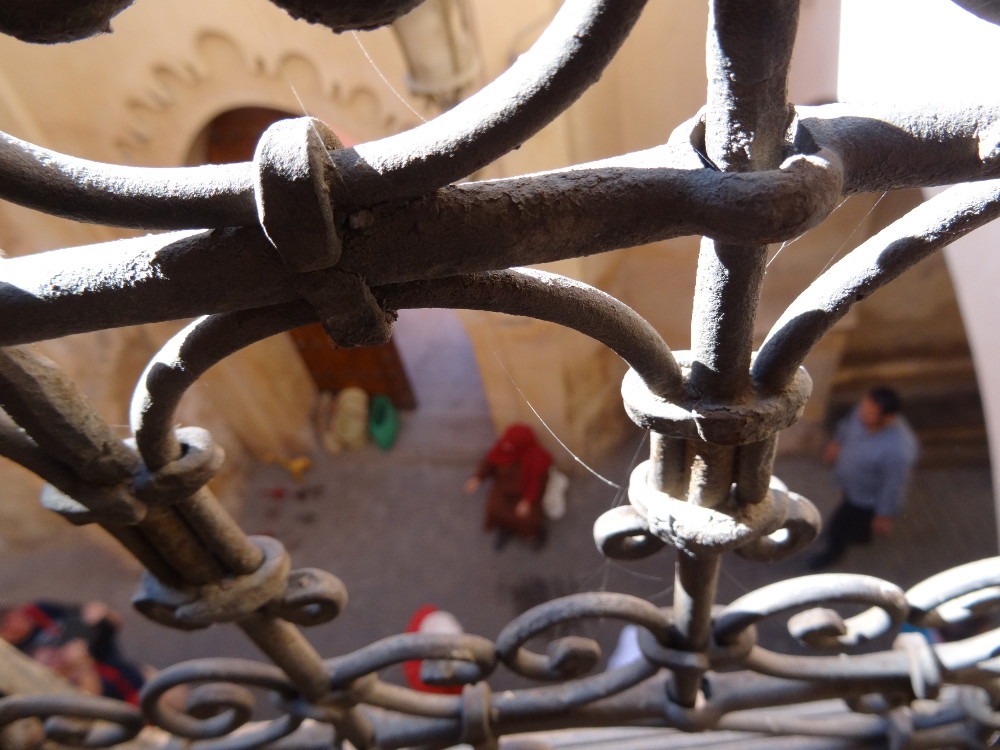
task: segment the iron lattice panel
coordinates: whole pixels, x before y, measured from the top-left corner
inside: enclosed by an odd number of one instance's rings
[[[789,626],[808,647],[837,650],[911,626],[940,624],[954,602],[989,604],[1000,589],[1000,557],[972,563],[934,577],[908,591],[866,575],[824,575],[778,582],[718,608],[712,602],[720,555],[730,551],[751,559],[775,559],[800,551],[819,530],[815,507],[771,477],[776,433],[796,421],[811,389],[801,363],[813,345],[860,299],[1000,212],[1000,104],[964,108],[794,107],[787,102],[787,71],[799,13],[796,0],[712,1],[707,105],[659,147],[589,165],[496,181],[455,184],[538,132],[594,82],[631,30],[644,4],[639,0],[567,2],[534,47],[498,79],[452,110],[407,133],[345,149],[322,122],[308,118],[278,122],[264,134],[251,163],[181,169],[142,169],[86,162],[3,135],[0,144],[0,198],[75,220],[172,232],[3,262],[4,315],[0,316],[0,452],[46,479],[45,504],[77,523],[99,523],[147,568],[135,605],[151,620],[181,630],[228,622],[243,630],[274,663],[209,658],[165,669],[143,689],[141,709],[89,696],[10,696],[0,700],[0,727],[24,717],[44,718],[48,739],[79,747],[156,746],[163,736],[142,728],[148,722],[199,749],[316,745],[303,728],[332,727],[333,742],[362,748],[496,746],[501,735],[567,727],[633,725],[815,736],[828,747],[982,747],[998,730],[997,631],[938,646],[902,633],[891,650],[855,656],[793,656],[771,652],[757,642],[756,622],[806,608]],[[335,618],[347,597],[343,584],[327,571],[294,568],[278,539],[246,536],[205,487],[223,458],[204,429],[173,430],[176,404],[208,367],[254,341],[318,319],[339,346],[365,346],[388,340],[396,310],[430,306],[489,310],[540,318],[577,329],[611,347],[631,366],[622,391],[628,413],[653,434],[651,456],[630,477],[630,504],[598,518],[594,537],[607,557],[633,558],[654,554],[667,543],[679,549],[674,607],[665,610],[626,594],[595,592],[555,599],[517,617],[496,637],[402,634],[324,661],[299,630]],[[750,349],[767,243],[790,240],[820,223],[846,194],[955,184],[849,254],[794,300],[756,354]],[[577,281],[519,266],[592,254],[684,235],[702,235],[691,352],[671,352],[655,329],[623,303]],[[19,345],[72,333],[200,315],[160,351],[138,381],[131,409],[134,442],[125,443],[92,411],[63,373]],[[128,0],[9,5],[0,12],[0,29],[29,41],[67,41],[102,30]],[[577,636],[555,639],[543,655],[525,647],[531,639],[587,618],[612,618],[640,626],[643,660],[596,674],[597,644]],[[368,3],[273,0],[292,14],[340,30],[381,25],[420,3],[409,0]],[[379,680],[379,670],[413,659],[427,660],[438,680],[465,686],[460,696],[420,694]],[[835,722],[803,722],[765,709],[838,697],[854,709]],[[253,711],[246,685],[272,692],[282,716],[241,728]],[[501,665],[542,686],[493,694],[486,679]],[[160,699],[175,685],[199,686],[183,715]],[[822,605],[870,604],[871,609],[846,620]],[[995,22],[998,3],[982,0],[969,9]]]

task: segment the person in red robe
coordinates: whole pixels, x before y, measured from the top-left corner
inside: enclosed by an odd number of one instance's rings
[[[496,548],[501,549],[514,534],[531,542],[538,549],[545,543],[546,535],[542,503],[552,459],[552,455],[540,445],[532,429],[525,424],[515,424],[508,427],[484,457],[477,471],[465,484],[466,492],[473,493],[485,479],[493,479],[484,513],[484,531],[497,530]]]

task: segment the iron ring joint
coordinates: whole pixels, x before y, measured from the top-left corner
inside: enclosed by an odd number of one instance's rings
[[[496,740],[493,731],[493,711],[491,703],[491,690],[486,682],[480,682],[473,685],[466,685],[463,689],[461,696],[461,730],[460,741],[477,747]]]
[[[818,510],[812,502],[797,493],[789,491],[776,477],[772,477],[769,489],[776,497],[780,496],[781,502],[787,509],[786,516],[777,529],[767,534],[761,535],[735,550],[736,554],[746,559],[759,562],[768,562],[786,558],[803,549],[816,539],[822,527],[822,519]]]
[[[198,629],[217,623],[237,621],[252,614],[283,593],[290,568],[289,558],[282,544],[274,538],[261,536],[248,537],[264,554],[264,562],[253,572],[242,576],[227,578],[195,588],[179,589],[165,585],[148,572],[144,573],[139,591],[133,598],[133,605],[148,618],[165,625],[182,629]]]
[[[629,482],[629,499],[639,515],[644,517],[650,533],[679,550],[692,554],[716,554],[736,548],[775,531],[783,524],[788,512],[788,494],[769,491],[762,502],[721,508],[708,508],[675,498],[651,486],[648,481],[650,460],[639,464],[632,472]]]
[[[697,440],[719,445],[743,445],[765,440],[798,421],[811,392],[812,380],[801,366],[785,389],[773,394],[759,393],[747,403],[710,403],[692,399],[673,401],[654,394],[635,371],[630,369],[624,377],[621,390],[626,412],[637,425],[676,439]],[[686,382],[690,377],[694,355],[689,351],[674,351],[675,356]]]
[[[154,472],[143,470],[134,481],[136,495],[149,504],[162,506],[172,504],[191,496],[211,480],[224,463],[224,450],[216,444],[207,430],[196,427],[183,427],[174,431],[181,448],[181,456]]]
[[[390,338],[393,316],[382,308],[363,278],[337,268],[343,249],[343,241],[338,233],[328,179],[334,167],[327,151],[343,148],[341,142],[326,124],[315,118],[304,117],[278,121],[267,129],[258,143],[254,158],[256,172],[255,193],[259,222],[266,236],[293,276],[298,291],[314,309],[334,343],[343,348],[385,343]]]
[[[593,533],[594,540],[598,549],[605,557],[622,560],[633,560],[645,558],[657,552],[665,546],[665,542],[650,532],[646,519],[631,505],[623,505],[605,512],[594,522]]]

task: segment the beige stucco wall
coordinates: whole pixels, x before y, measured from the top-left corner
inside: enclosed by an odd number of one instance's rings
[[[35,46],[0,37],[0,129],[51,149],[94,160],[137,165],[169,166],[186,164],[197,137],[214,116],[237,106],[264,106],[317,116],[360,138],[379,137],[416,124],[420,119],[388,90],[380,75],[403,82],[403,62],[389,30],[364,35],[363,47],[350,35],[337,36],[293,19],[267,2],[245,4],[237,14],[227,0],[174,0],[170,3],[140,3],[115,19],[115,33],[64,46]],[[227,451],[228,463],[214,486],[233,503],[248,460],[290,458],[313,448],[309,416],[316,391],[289,338],[279,336],[259,343],[215,366],[185,397],[177,421],[208,427]],[[105,419],[125,432],[131,391],[146,362],[183,323],[177,322],[95,333],[40,344],[37,349],[57,362],[73,376]],[[126,232],[68,222],[0,203],[0,247],[9,256],[112,239]],[[2,469],[7,492],[0,508],[0,542],[7,544],[35,543],[64,523],[38,507],[39,481],[27,472],[5,465]],[[365,57],[376,60],[381,73]]]
[[[995,376],[1000,370],[1000,328],[995,322],[996,294],[996,279],[1000,274],[1000,260],[996,252],[1000,239],[1000,225],[994,222],[979,229],[949,246],[945,254],[949,268],[961,293],[961,306],[975,354],[977,370],[980,374],[981,391],[991,448],[992,475],[994,488],[1000,487],[1000,379]],[[996,523],[1000,532],[1000,498],[997,502]]]

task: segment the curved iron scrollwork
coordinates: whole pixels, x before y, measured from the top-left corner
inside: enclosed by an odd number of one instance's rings
[[[899,633],[903,623],[949,622],[948,602],[1000,586],[1000,558],[992,558],[946,571],[904,593],[890,583],[867,576],[839,574],[792,579],[751,592],[717,611],[711,643],[702,653],[685,650],[678,644],[671,608],[660,609],[638,597],[610,592],[584,593],[556,599],[531,609],[508,624],[493,641],[470,634],[402,634],[322,663],[330,692],[319,701],[308,699],[279,667],[238,659],[204,659],[175,665],[160,672],[142,691],[141,709],[107,699],[13,697],[0,700],[0,726],[28,717],[45,718],[50,738],[76,747],[109,747],[137,735],[145,720],[201,748],[256,748],[294,733],[305,720],[335,723],[347,708],[360,707],[371,726],[375,747],[400,747],[417,742],[447,744],[462,742],[483,710],[491,737],[531,729],[587,726],[597,711],[610,711],[617,722],[701,731],[752,723],[740,712],[779,707],[799,693],[811,700],[834,697],[850,700],[863,713],[887,714],[916,700],[937,701],[932,724],[925,709],[913,716],[912,741],[950,726],[981,738],[1000,727],[992,702],[997,694],[989,661],[998,654],[1000,629],[934,646],[918,633]],[[633,663],[608,671],[597,670],[601,649],[587,637],[563,636],[549,643],[544,654],[526,650],[525,642],[591,618],[611,618],[638,627],[641,656]],[[788,627],[809,648],[841,651],[860,640],[894,637],[893,649],[849,657],[779,655],[757,644],[756,622],[800,609]],[[378,672],[412,659],[436,664],[438,684],[464,685],[463,695],[428,694],[381,681]],[[708,673],[699,705],[684,709],[669,700],[672,672],[694,668]],[[542,686],[488,693],[482,683],[501,665]],[[249,725],[256,698],[248,689],[264,690],[282,713],[278,718]],[[843,622],[831,608],[848,603],[874,604],[876,608]],[[167,692],[182,685],[190,691],[183,714],[166,701]],[[95,719],[105,724],[74,733],[56,719]],[[831,737],[851,737],[857,732],[826,728]],[[753,721],[765,723],[767,714],[756,711]],[[800,614],[814,615],[804,627]]]
[[[114,700],[93,696],[11,696],[0,699],[0,728],[15,721],[28,718],[45,719],[45,738],[75,747],[96,748],[113,747],[137,736],[147,720],[136,707]],[[72,724],[70,720],[92,720],[97,723],[82,726]]]
[[[597,79],[639,18],[643,0],[567,1],[531,51],[485,89],[425,125],[379,141],[344,149],[324,124],[308,118],[281,122],[264,134],[252,164],[155,170],[85,162],[0,133],[0,198],[78,221],[181,231],[58,253],[59,285],[37,257],[3,260],[3,281],[23,293],[0,298],[0,453],[46,479],[45,505],[77,524],[100,524],[147,568],[135,606],[153,621],[180,630],[232,622],[274,662],[208,658],[167,668],[145,686],[139,708],[99,698],[11,696],[0,699],[0,728],[24,718],[41,719],[45,738],[73,747],[113,747],[140,737],[146,722],[202,750],[266,747],[318,723],[355,748],[442,747],[462,742],[493,749],[501,737],[528,731],[618,724],[702,731],[717,729],[834,738],[845,748],[882,740],[894,747],[981,747],[1000,732],[1000,628],[939,645],[901,628],[940,626],[1000,603],[1000,557],[954,568],[908,590],[869,576],[821,575],[774,583],[720,607],[713,602],[720,555],[732,551],[750,560],[773,560],[796,553],[816,537],[820,519],[813,505],[772,476],[776,434],[798,420],[812,385],[800,363],[817,340],[857,302],[923,258],[1000,214],[1000,104],[908,111],[845,104],[796,108],[786,101],[785,84],[798,15],[798,0],[769,0],[752,8],[733,0],[712,0],[708,105],[656,149],[539,175],[453,184],[506,153],[552,120]],[[547,602],[518,616],[496,636],[403,634],[324,661],[298,629],[335,619],[347,602],[347,589],[332,572],[295,568],[278,539],[247,536],[205,486],[224,458],[204,429],[174,430],[173,414],[185,392],[209,367],[254,341],[318,319],[338,345],[360,346],[386,340],[397,310],[425,306],[465,307],[534,317],[577,329],[615,350],[631,367],[621,390],[629,416],[652,433],[652,454],[629,478],[629,503],[596,519],[594,539],[606,557],[630,559],[652,555],[668,545],[678,549],[676,599],[669,609],[613,591],[584,593]],[[752,311],[757,308],[767,242],[791,239],[826,219],[841,197],[855,192],[958,183],[849,253],[795,300],[756,353],[752,351]],[[615,298],[570,279],[519,267],[692,234],[704,235],[691,352],[672,352],[648,322]],[[157,354],[138,381],[131,407],[132,440],[120,441],[61,371],[17,344],[88,330],[199,315]],[[33,41],[62,42],[102,29],[129,1],[51,2],[0,9],[0,31]],[[419,1],[273,0],[292,15],[339,30],[386,24]],[[593,618],[610,618],[637,627],[640,658],[616,669],[600,671],[601,651],[590,638],[553,634]],[[458,695],[420,693],[382,680],[379,672],[412,659],[424,661],[425,682],[461,687]],[[836,723],[789,718],[768,709],[827,698],[843,698],[852,711]],[[779,654],[758,643],[757,622],[789,615],[788,631],[814,655]],[[538,685],[493,694],[487,680],[500,668]],[[268,693],[279,718],[254,722],[255,699]],[[891,638],[889,649],[845,657],[850,646]],[[970,11],[995,20],[994,3],[969,3]],[[221,290],[212,271],[224,263],[231,274]],[[180,686],[189,694],[183,710],[169,696]],[[870,607],[849,618],[836,610],[841,605]],[[528,643],[552,635],[543,654]]]

